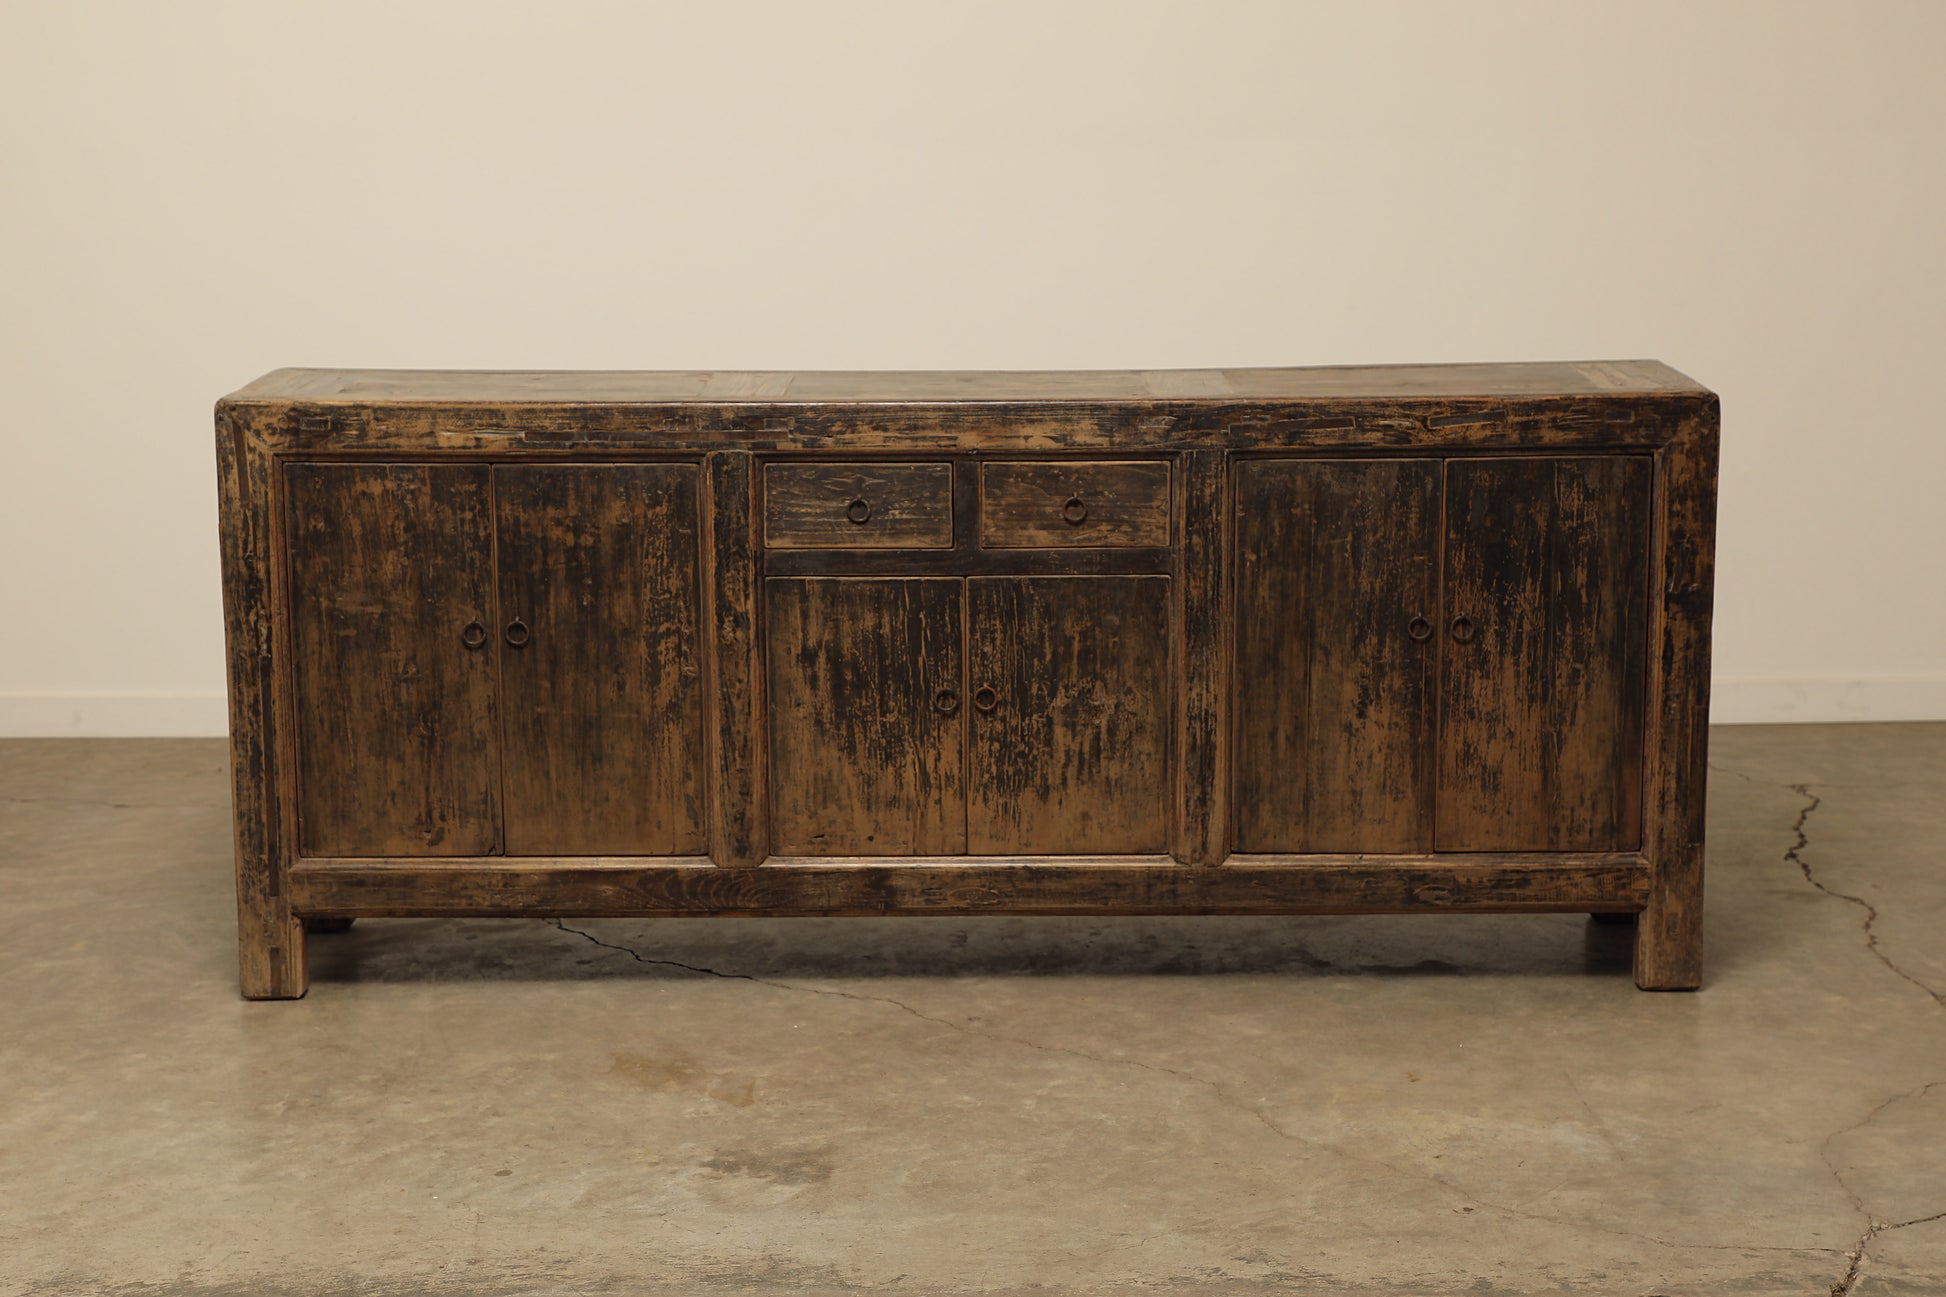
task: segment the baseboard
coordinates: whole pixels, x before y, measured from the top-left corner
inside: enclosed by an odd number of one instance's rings
[[[1712,687],[1712,723],[1723,724],[1946,720],[1946,675],[1851,678],[1738,678],[1714,680]],[[222,691],[159,691],[146,693],[26,691],[0,693],[0,737],[217,737],[227,733],[227,699]]]
[[[0,692],[0,737],[198,737],[226,735],[228,728],[227,699],[223,691],[159,691],[140,693],[81,691]]]
[[[1857,722],[1946,720],[1946,674],[1849,678],[1719,678],[1712,681],[1711,721],[1716,724]]]

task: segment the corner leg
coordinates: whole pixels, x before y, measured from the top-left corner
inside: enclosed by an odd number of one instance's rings
[[[1643,990],[1692,990],[1700,986],[1702,958],[1702,853],[1699,845],[1685,850],[1678,859],[1664,861],[1653,871],[1649,902],[1637,921],[1633,965],[1636,985]]]
[[[304,996],[308,988],[304,923],[291,914],[281,898],[240,895],[239,919],[240,989],[244,998],[253,1000],[296,999]]]
[[[340,916],[308,916],[302,919],[303,930],[307,934],[333,934],[347,932],[356,921],[354,917]]]

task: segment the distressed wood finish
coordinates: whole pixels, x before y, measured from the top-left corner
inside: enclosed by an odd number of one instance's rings
[[[951,579],[772,578],[766,582],[773,852],[790,855],[945,855],[965,851],[962,583]]]
[[[752,871],[625,861],[464,859],[443,861],[304,860],[294,870],[293,902],[298,910],[373,916],[427,914],[459,916],[616,915],[651,917],[1029,913],[1043,915],[1404,913],[1465,910],[1483,912],[1579,912],[1642,907],[1649,873],[1639,858],[1627,855],[1542,856],[1377,858],[1354,856],[1236,857],[1220,868],[1178,866],[1168,860],[1002,859],[946,864],[927,859],[781,860]]]
[[[1229,690],[1232,666],[1227,570],[1229,547],[1226,462],[1220,451],[1192,451],[1181,457],[1177,528],[1181,541],[1173,590],[1175,663],[1175,859],[1182,864],[1211,865],[1221,863],[1230,852]]]
[[[1655,647],[1650,685],[1644,844],[1652,864],[1650,893],[1636,930],[1634,977],[1643,989],[1689,990],[1701,985],[1703,872],[1717,466],[1719,451],[1719,414],[1715,397],[1687,413],[1670,442],[1657,456],[1650,643]]]
[[[1636,917],[1635,981],[1644,988],[1694,988],[1701,978],[1703,819],[1718,408],[1712,393],[1656,361],[1506,365],[1046,373],[475,373],[278,370],[219,403],[216,418],[231,711],[241,987],[253,999],[303,995],[305,927],[328,932],[356,915],[1087,914],[1565,911]]]
[[[219,533],[225,625],[240,992],[248,999],[302,998],[307,989],[305,927],[290,905],[288,876],[292,851],[292,759],[283,749],[282,664],[289,662],[288,619],[277,611],[286,606],[288,584],[279,529],[281,485],[273,455],[220,405],[215,414],[219,502]]]
[[[1169,581],[1165,577],[979,577],[967,582],[969,741],[965,849],[978,855],[1145,854],[1169,850]]]
[[[765,541],[773,549],[872,549],[945,548],[952,544],[952,481],[950,464],[772,464],[765,471]]]
[[[505,849],[509,854],[690,855],[704,852],[698,469],[688,464],[500,466],[494,472],[499,614],[495,628],[501,659]]]
[[[1236,844],[1239,851],[1415,853],[1432,849],[1434,674],[1440,644],[1438,587],[1441,464],[1435,460],[1246,460],[1233,472],[1236,543]]]
[[[1580,456],[1453,461],[1446,468],[1446,603],[1436,848],[1443,851],[1632,850],[1640,843],[1649,529],[1649,462],[1645,458]]]
[[[1170,465],[1164,461],[1085,462],[1002,462],[985,463],[982,470],[981,545],[997,548],[1161,547],[1170,544]]]
[[[703,554],[710,604],[706,653],[705,726],[706,762],[712,778],[708,793],[711,856],[720,866],[754,867],[768,854],[766,827],[768,796],[762,747],[767,727],[759,640],[758,581],[753,459],[748,453],[728,452],[709,455],[705,462],[705,516],[709,531]]]
[[[483,466],[295,463],[286,469],[294,707],[300,848],[308,854],[383,856],[497,853],[501,842],[494,671],[500,646],[492,585],[491,470]]]

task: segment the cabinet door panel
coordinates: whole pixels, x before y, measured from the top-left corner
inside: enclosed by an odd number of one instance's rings
[[[584,855],[700,854],[704,850],[697,469],[683,464],[502,466],[495,469],[500,619],[506,851],[511,854]]]
[[[1437,460],[1244,461],[1235,468],[1236,640],[1235,782],[1237,851],[1421,853],[1432,847],[1433,723],[1440,464]]]
[[[967,847],[972,854],[1129,854],[1165,852],[1169,825],[1169,578],[1159,576],[1056,578],[976,578],[968,581],[970,718]]]
[[[300,851],[308,855],[387,856],[489,854],[500,849],[494,682],[496,642],[485,636],[493,621],[489,469],[475,466],[291,464],[285,472]],[[470,623],[482,641],[469,648]]]
[[[1439,850],[1631,850],[1639,847],[1648,605],[1650,461],[1640,456],[1452,460],[1447,467],[1446,609],[1436,844]]]
[[[773,578],[766,580],[766,643],[768,659],[772,852],[781,855],[921,855],[962,853],[965,847],[962,583],[959,579]]]

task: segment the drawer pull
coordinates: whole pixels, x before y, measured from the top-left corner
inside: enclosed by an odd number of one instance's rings
[[[998,696],[995,690],[987,686],[982,686],[974,692],[973,701],[977,709],[983,712],[991,712],[996,708],[998,701]]]
[[[486,629],[479,621],[475,620],[467,623],[462,629],[461,638],[463,646],[470,650],[478,650],[484,645],[488,637]]]
[[[942,714],[950,716],[958,710],[960,705],[959,697],[953,690],[943,689],[936,694],[933,703],[936,710]]]
[[[1087,505],[1079,496],[1070,496],[1062,508],[1062,517],[1071,525],[1078,525],[1087,519],[1088,512]]]
[[[530,629],[523,620],[516,618],[507,627],[504,634],[506,642],[512,647],[521,648],[528,644],[531,637]]]
[[[1410,620],[1407,628],[1409,636],[1415,642],[1424,642],[1430,638],[1433,632],[1432,623],[1422,615],[1415,615]]]
[[[1460,615],[1452,621],[1451,631],[1452,637],[1455,641],[1463,644],[1471,642],[1475,637],[1475,627],[1469,618]]]
[[[868,502],[862,498],[855,498],[847,506],[846,515],[853,524],[862,525],[869,521],[871,514],[871,508]]]

